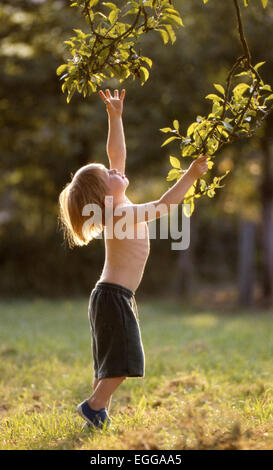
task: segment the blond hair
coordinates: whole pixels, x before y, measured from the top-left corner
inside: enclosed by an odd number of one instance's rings
[[[106,183],[101,176],[101,169],[105,169],[104,165],[93,163],[85,166],[79,169],[73,177],[71,182],[66,185],[59,197],[59,219],[64,233],[64,237],[68,242],[71,248],[75,245],[81,246],[86,245],[93,239],[103,230],[105,209],[104,202],[107,189]],[[100,207],[102,214],[101,220],[88,227],[88,230],[83,230],[83,225],[87,218],[82,213],[84,207],[88,204],[95,204]]]

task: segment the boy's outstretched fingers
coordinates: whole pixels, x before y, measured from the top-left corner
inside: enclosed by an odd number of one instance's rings
[[[111,99],[112,97],[109,89],[106,89],[106,95],[108,99]]]
[[[107,102],[107,98],[102,90],[99,90],[99,94],[101,98],[104,102],[105,104]]]
[[[104,101],[105,105],[108,101],[109,100],[113,99],[113,98],[109,89],[108,88],[105,92],[105,93],[101,90],[99,90],[99,94],[101,98]],[[125,89],[122,89],[120,96],[119,98],[119,91],[120,90],[116,89],[114,91],[114,98],[117,99],[118,99],[123,102],[125,95]]]
[[[124,89],[122,89],[120,96],[120,100],[122,100],[123,101],[125,96],[126,90]]]

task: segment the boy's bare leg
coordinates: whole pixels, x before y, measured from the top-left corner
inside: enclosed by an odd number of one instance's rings
[[[91,396],[88,400],[89,406],[94,410],[98,410],[102,408],[107,406],[107,404],[110,404],[110,400],[113,393],[124,380],[127,377],[123,376],[124,377],[120,377],[100,379],[96,385],[95,390]]]
[[[94,378],[93,387],[93,391],[95,391],[97,386],[100,381],[100,379]],[[111,400],[112,396],[110,396],[109,400],[107,402],[105,407],[108,413],[110,410]]]

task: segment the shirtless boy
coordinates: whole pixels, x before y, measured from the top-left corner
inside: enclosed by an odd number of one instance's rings
[[[60,217],[71,245],[87,245],[103,229],[105,244],[105,262],[101,276],[91,293],[88,310],[92,337],[92,347],[95,377],[91,396],[77,406],[77,410],[87,423],[100,429],[110,423],[109,412],[112,394],[127,377],[145,377],[145,359],[136,304],[134,295],[141,281],[144,269],[149,253],[149,234],[147,222],[162,215],[157,209],[163,205],[168,213],[172,204],[178,204],[182,202],[185,195],[196,179],[200,178],[208,169],[205,155],[193,161],[187,170],[176,183],[157,200],[142,204],[133,204],[125,194],[129,183],[128,179],[125,175],[126,149],[122,118],[125,90],[122,90],[120,96],[118,90],[114,90],[114,97],[107,89],[105,94],[100,90],[99,95],[106,105],[108,116],[108,128],[107,151],[110,165],[109,169],[98,163],[90,163],[79,169],[61,193],[59,199]],[[122,238],[117,236],[114,231],[110,237],[108,230],[105,203],[112,196],[113,211],[119,207],[125,211],[130,210],[133,215],[133,237]],[[87,230],[83,228],[86,216],[82,215],[83,207],[89,204],[95,204],[100,207],[103,215],[101,223],[93,223]],[[120,219],[120,215],[114,215],[113,220],[114,226]]]

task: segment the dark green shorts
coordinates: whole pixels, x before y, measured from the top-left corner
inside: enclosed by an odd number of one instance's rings
[[[90,322],[92,338],[92,347],[94,367],[94,374],[97,379],[126,376],[129,377],[143,377],[145,369],[145,359],[144,352],[139,325],[138,313],[133,291],[118,284],[107,282],[98,282],[95,287],[91,292],[88,311]]]

